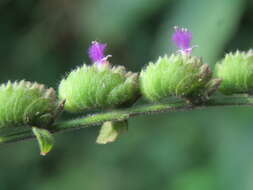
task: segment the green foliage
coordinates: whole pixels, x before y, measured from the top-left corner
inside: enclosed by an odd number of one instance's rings
[[[105,144],[110,143],[116,141],[119,136],[124,133],[127,132],[128,128],[128,121],[126,120],[122,121],[110,121],[104,122],[102,126],[101,127],[99,134],[96,141],[99,144]]]
[[[8,127],[31,126],[35,126],[44,128],[52,124],[56,117],[59,111],[58,103],[55,94],[55,92],[52,88],[48,89],[43,85],[37,83],[33,83],[26,81],[22,81],[18,82],[13,83],[9,82],[0,86],[0,128]]]
[[[118,107],[123,105],[127,105],[133,103],[139,95],[138,76],[137,74],[131,72],[127,72],[123,66],[112,67],[108,64],[103,65],[99,66],[96,65],[88,66],[84,64],[83,66],[78,68],[70,73],[66,78],[62,80],[59,86],[59,98],[62,100],[66,100],[65,110],[72,112],[78,112],[90,109],[100,108],[101,109]]]
[[[54,141],[53,135],[47,130],[45,129],[41,129],[36,127],[32,127],[32,130],[37,139],[40,149],[41,153],[40,154],[44,156],[49,152],[50,152],[53,147]]]
[[[210,89],[217,85],[218,82],[207,83],[211,81],[212,74],[210,69],[208,65],[203,63],[202,59],[194,56],[184,55],[179,54],[177,55],[172,55],[168,58],[166,54],[163,58],[160,57],[156,63],[150,63],[145,69],[141,71],[140,78],[141,90],[144,96],[151,101],[158,101],[167,97],[172,96],[191,98],[201,98],[201,96],[209,94],[210,90],[206,88],[206,87],[211,85]]]
[[[253,91],[253,51],[251,50],[247,52],[242,52],[238,51],[234,53],[230,53],[225,56],[225,58],[216,64],[215,69],[215,74],[217,77],[222,79],[222,82],[220,87],[219,90],[223,93],[227,95],[238,93],[248,93]]]

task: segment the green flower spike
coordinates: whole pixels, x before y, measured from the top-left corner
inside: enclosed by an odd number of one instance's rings
[[[107,45],[96,42],[93,42],[89,50],[89,55],[93,63],[94,64],[89,66],[85,64],[68,74],[66,78],[62,80],[59,86],[59,98],[66,101],[64,110],[75,113],[93,109],[109,109],[130,106],[136,101],[140,94],[139,89],[138,75],[135,73],[125,71],[127,70],[122,66],[112,66],[107,60],[108,56],[104,56],[104,51]],[[115,121],[111,122],[107,122],[102,125],[100,134],[103,133],[103,135],[99,135],[98,143],[105,143],[114,141],[118,135],[116,133],[121,133],[122,130],[118,130],[119,126],[126,128],[126,121]],[[113,139],[111,133],[115,133]],[[107,134],[104,134],[106,130]],[[106,136],[109,139],[105,139]]]
[[[55,91],[51,88],[47,89],[44,85],[41,84],[28,82],[29,81],[22,81],[13,83],[9,82],[0,86],[0,141],[18,133],[24,130],[30,130],[34,127],[40,128],[49,129],[51,125],[55,120],[57,116],[61,111],[62,107],[62,104],[59,104],[56,98]]]
[[[219,85],[220,81],[216,79],[212,79],[212,73],[210,67],[206,64],[203,63],[202,59],[191,55],[192,50],[191,43],[192,35],[187,29],[175,27],[175,32],[172,37],[172,40],[175,42],[179,49],[178,54],[172,55],[169,58],[166,54],[164,57],[160,57],[156,63],[149,63],[146,69],[142,70],[140,76],[141,92],[148,100],[153,101],[159,101],[168,97],[172,96],[181,97],[185,98],[192,103],[200,103],[206,99],[216,90]]]
[[[221,85],[219,89],[223,94],[229,95],[239,93],[252,93],[253,91],[253,50],[251,50],[247,52],[242,52],[238,51],[234,53],[230,53],[225,56],[225,58],[216,64],[215,70],[215,74],[217,77],[222,79],[222,81]]]

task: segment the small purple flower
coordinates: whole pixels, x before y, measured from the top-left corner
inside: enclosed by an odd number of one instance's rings
[[[104,55],[105,53],[104,54],[107,45],[105,44],[100,43],[96,41],[93,41],[91,46],[90,47],[88,52],[89,56],[93,63],[97,64],[98,65],[102,65],[108,63],[107,60],[108,57],[112,57],[110,55],[106,56]]]
[[[191,47],[192,35],[192,33],[185,28],[179,28],[176,26],[175,28],[174,26],[175,32],[172,37],[172,39],[176,45],[180,50],[178,51],[181,52],[183,54],[191,54],[193,47]]]

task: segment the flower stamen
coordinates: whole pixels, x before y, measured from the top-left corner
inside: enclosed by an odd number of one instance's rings
[[[107,46],[106,44],[103,44],[96,41],[93,41],[89,49],[88,53],[91,60],[94,64],[101,65],[108,63],[107,59],[110,57],[112,56],[110,55],[105,56],[105,53],[104,53]]]
[[[175,29],[175,33],[173,34],[172,39],[176,45],[179,49],[179,52],[183,54],[187,54],[187,55],[191,54],[193,48],[198,47],[196,46],[191,46],[192,37],[192,33],[185,28],[180,28],[176,26],[173,28]]]

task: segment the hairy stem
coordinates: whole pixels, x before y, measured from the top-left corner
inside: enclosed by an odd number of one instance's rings
[[[134,107],[109,111],[103,113],[99,113],[83,117],[57,123],[53,125],[51,132],[54,133],[83,128],[91,126],[95,126],[100,125],[106,121],[116,121],[125,120],[135,116],[151,114],[156,114],[164,112],[186,111],[196,109],[206,108],[210,107],[237,106],[253,106],[253,97],[246,95],[239,95],[235,96],[228,96],[212,97],[211,99],[200,105],[191,105],[182,100],[177,102],[171,103],[157,103],[149,105],[136,106]],[[14,132],[9,135],[5,136],[1,136],[1,130],[0,133],[0,143],[5,143],[21,141],[22,140],[34,138],[33,134],[31,132],[31,128],[27,127],[26,130],[18,131]]]

